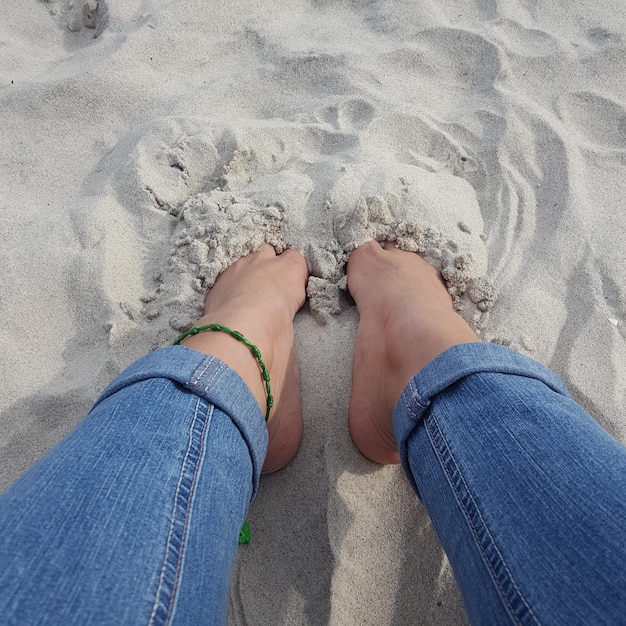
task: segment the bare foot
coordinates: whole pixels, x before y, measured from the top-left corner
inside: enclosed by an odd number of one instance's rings
[[[271,392],[274,398],[274,404],[268,420],[269,446],[262,473],[274,472],[289,463],[296,454],[302,438],[303,429],[298,367],[294,346],[293,318],[305,299],[305,289],[308,273],[305,258],[295,250],[289,250],[278,256],[272,246],[264,244],[258,251],[239,260],[222,273],[206,295],[204,314],[196,325],[217,323],[238,331],[258,347],[270,374]],[[183,340],[182,345],[217,357],[235,370],[249,387],[264,414],[266,410],[266,393],[258,363],[247,346],[223,332],[206,331]]]
[[[417,254],[397,249],[393,243],[387,242],[383,248],[376,241],[370,241],[351,252],[347,268],[348,288],[356,303],[360,317],[354,358],[352,389],[349,412],[349,426],[351,437],[361,453],[374,462],[385,464],[400,463],[399,455],[392,425],[392,412],[407,382],[435,357],[456,344],[478,341],[476,335],[461,317],[453,310],[452,301],[439,272]]]

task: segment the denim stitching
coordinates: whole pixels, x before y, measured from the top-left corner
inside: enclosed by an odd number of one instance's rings
[[[464,512],[466,519],[484,560],[500,592],[500,596],[509,610],[511,617],[515,623],[520,625],[524,623],[513,607],[508,594],[503,587],[503,582],[508,581],[515,591],[517,597],[536,624],[540,623],[529,605],[521,593],[498,548],[483,518],[480,510],[476,505],[463,476],[446,442],[435,416],[431,412],[428,417],[424,420],[426,431],[437,456],[455,495],[455,498]],[[497,572],[498,564],[504,569],[507,581],[501,581]],[[478,517],[482,531],[475,522],[470,512],[471,507]],[[495,552],[497,556],[493,561],[487,552]],[[454,479],[455,472],[458,478]]]
[[[170,620],[178,586],[190,514],[190,506],[193,496],[201,458],[203,453],[207,428],[212,413],[209,409],[202,418],[200,408],[207,405],[198,399],[196,405],[192,422],[189,432],[188,444],[183,461],[175,493],[171,519],[159,581],[151,614],[149,620],[149,625],[160,624],[168,624]],[[182,524],[182,528],[176,529]]]
[[[195,386],[199,381],[206,371],[211,365],[213,362],[213,357],[208,356],[202,363],[202,368],[198,367],[194,373],[194,374],[190,381],[190,384]]]
[[[415,391],[412,392],[411,414],[412,413],[417,420],[422,416],[423,412],[427,409],[430,403],[431,402],[427,400],[424,404],[419,393],[416,389]],[[413,405],[416,405],[420,410],[419,414],[413,410]]]
[[[204,454],[206,439],[206,433],[210,419],[207,411],[207,417],[202,424],[202,430],[200,437],[198,455],[194,464],[194,471],[191,480],[187,503],[187,508],[185,516],[184,523],[178,555],[176,570],[171,592],[169,606],[165,624],[169,624],[172,614],[182,567],[182,562],[188,534],[188,529],[191,515],[187,513],[189,510],[193,497],[198,474],[200,470],[201,460]],[[198,405],[202,403],[198,400]]]
[[[214,383],[214,382],[223,372],[225,365],[219,362],[215,357],[209,356],[207,361],[203,361],[203,367],[198,367],[194,373],[193,377],[190,380],[190,385],[201,389],[205,394]],[[210,378],[201,385],[200,384],[202,379],[211,366],[217,362],[218,364]]]
[[[421,398],[417,390],[410,390],[410,400],[405,397],[409,394],[403,394],[402,399],[408,412],[416,419],[414,420],[419,420],[424,411],[428,408],[430,403],[428,400],[425,405],[421,402]],[[415,405],[420,408],[419,414],[415,409]]]
[[[215,380],[222,372],[224,366],[220,365],[213,374],[209,380],[205,381],[205,383],[203,389],[205,393],[209,390],[210,387],[212,387]],[[198,379],[197,384],[201,381]]]

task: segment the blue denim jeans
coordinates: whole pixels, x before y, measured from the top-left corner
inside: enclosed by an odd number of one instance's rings
[[[490,344],[473,343],[453,347],[427,365],[406,387],[394,410],[394,427],[404,469],[413,487],[423,501],[452,566],[472,624],[557,624],[570,625],[626,624],[626,448],[610,436],[571,398],[559,377],[536,362],[506,348]]]
[[[84,422],[0,497],[0,614],[3,624],[224,624],[226,619],[229,581],[236,553],[239,530],[257,489],[267,445],[267,432],[260,408],[239,376],[218,360],[183,347],[168,347],[146,356],[121,374],[105,391]],[[404,467],[410,482],[426,506],[450,560],[472,622],[479,624],[620,624],[626,620],[626,451],[569,398],[561,380],[539,364],[507,349],[489,344],[464,344],[441,354],[408,383],[394,411],[394,425]]]

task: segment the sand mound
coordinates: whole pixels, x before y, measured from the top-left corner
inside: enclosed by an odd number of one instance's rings
[[[152,322],[165,311],[171,327],[178,332],[193,323],[201,308],[203,295],[223,269],[268,241],[280,251],[292,247],[306,255],[311,273],[307,294],[312,313],[322,324],[345,308],[341,294],[346,289],[345,268],[350,251],[370,239],[395,241],[399,247],[419,253],[441,270],[458,309],[479,331],[484,325],[485,315],[495,301],[495,289],[486,276],[487,258],[483,221],[474,190],[465,180],[446,172],[430,172],[420,166],[368,158],[343,134],[318,123],[269,122],[244,126],[211,125],[208,120],[163,119],[144,130],[142,136],[122,142],[119,150],[128,152],[119,171],[123,191],[146,211],[161,210],[170,222],[170,253],[163,268],[163,240],[154,248],[155,288],[142,296],[144,317]]]

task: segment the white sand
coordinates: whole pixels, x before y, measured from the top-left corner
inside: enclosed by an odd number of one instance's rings
[[[194,318],[204,291],[223,268],[264,241],[300,249],[307,255],[313,276],[309,286],[310,306],[296,317],[296,330],[303,385],[305,441],[293,465],[265,479],[250,514],[254,543],[240,551],[232,588],[230,624],[462,624],[466,620],[450,571],[423,508],[412,495],[398,467],[379,468],[360,457],[351,444],[346,425],[356,313],[345,291],[345,263],[350,250],[367,238],[394,238],[405,248],[420,251],[447,274],[459,308],[487,340],[513,346],[558,371],[585,408],[616,437],[626,442],[626,105],[626,14],[617,0],[540,3],[449,0],[214,2],[187,0],[4,0],[0,20],[0,197],[2,216],[0,235],[0,383],[0,488],[5,488],[78,422],[109,379],[144,352],[169,343]]]

